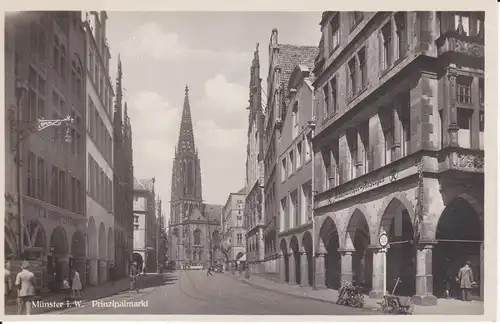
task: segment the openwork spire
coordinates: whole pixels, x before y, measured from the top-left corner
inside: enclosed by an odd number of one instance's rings
[[[194,140],[193,128],[191,114],[190,110],[189,95],[189,90],[186,84],[185,91],[185,95],[182,115],[181,119],[180,130],[177,148],[179,153],[187,152],[194,153],[196,152]]]
[[[116,84],[116,98],[115,105],[114,118],[116,123],[121,124],[122,122],[122,65],[120,55],[118,57],[118,66]]]

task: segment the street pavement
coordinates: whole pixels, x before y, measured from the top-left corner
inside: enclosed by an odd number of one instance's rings
[[[159,314],[220,315],[373,315],[382,314],[376,311],[364,309],[357,309],[289,295],[278,292],[274,292],[249,285],[234,277],[218,273],[208,277],[205,270],[197,270],[185,271],[181,270],[163,275],[163,280],[140,290],[139,294],[135,295],[128,291],[109,297],[87,302],[80,306],[48,313],[52,315],[57,314],[71,315],[84,314],[107,315],[130,314]]]

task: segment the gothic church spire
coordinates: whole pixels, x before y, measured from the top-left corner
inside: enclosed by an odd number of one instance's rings
[[[182,115],[181,120],[179,137],[177,145],[177,149],[179,153],[185,153],[187,152],[192,153],[196,153],[196,150],[194,140],[193,128],[191,114],[190,110],[189,95],[189,90],[186,84],[185,91],[185,95]]]

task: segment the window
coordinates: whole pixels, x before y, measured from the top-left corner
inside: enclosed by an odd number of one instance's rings
[[[368,82],[367,68],[366,59],[366,47],[363,47],[358,53],[358,58],[359,66],[361,81],[361,90],[363,90],[367,88]]]
[[[296,165],[297,169],[301,166],[302,162],[302,142],[298,142],[297,145],[297,161]]]
[[[302,218],[306,220],[311,220],[312,216],[312,181],[308,181],[308,182],[302,185],[302,197],[303,197],[301,205],[301,210],[302,210],[301,214],[305,217]]]
[[[484,122],[485,124],[484,117],[484,111],[482,110],[480,111],[479,112],[479,130],[480,132],[484,132]]]
[[[457,124],[459,128],[458,133],[458,143],[460,147],[465,148],[471,148],[471,129],[473,110],[464,108],[457,108]]]
[[[51,179],[50,183],[51,193],[51,201],[53,205],[58,206],[59,204],[59,177],[59,171],[57,167],[53,166],[52,169]]]
[[[294,170],[294,154],[293,150],[289,152],[289,159],[288,172],[288,176],[292,175],[292,174]]]
[[[398,47],[397,45],[397,59],[402,59],[406,54],[408,49],[407,40],[407,30],[406,13],[404,12],[397,12],[395,15],[396,34]]]
[[[281,226],[280,227],[282,231],[287,230],[288,228],[288,222],[286,221],[287,205],[287,197],[285,197],[281,200],[280,205],[280,222]]]
[[[62,170],[59,170],[60,174],[59,175],[59,186],[60,190],[59,192],[60,196],[59,201],[59,207],[64,209],[67,208],[67,203],[66,198],[67,200],[66,172]]]
[[[386,70],[390,68],[392,64],[392,33],[391,22],[388,22],[382,29],[382,40],[383,44],[382,49],[383,47],[382,58],[382,70]]]
[[[394,131],[393,132],[394,124],[393,110],[388,108],[384,108],[380,113],[380,117],[384,136],[385,152],[385,164],[388,164],[392,162],[392,151]]]
[[[134,225],[134,231],[138,231],[139,229],[139,225],[135,224]]]
[[[243,235],[241,233],[237,233],[237,245],[242,245],[243,243]]]
[[[330,49],[330,53],[332,52],[339,46],[340,42],[340,32],[339,15],[337,14],[331,19],[330,24],[330,26],[331,40],[329,48]]]
[[[350,153],[350,180],[355,179],[357,176],[357,161],[358,159],[357,155],[358,151],[357,130],[356,128],[353,128],[347,131],[347,140]]]
[[[369,173],[370,172],[369,165],[371,163],[369,157],[370,159],[369,152],[369,121],[365,121],[358,126],[358,131],[362,146],[361,154],[362,170],[360,174],[360,175]]]
[[[36,172],[35,166],[36,162],[36,157],[34,153],[30,152],[28,152],[27,161],[27,181],[26,194],[31,197],[36,197],[36,190],[35,186]]]
[[[311,140],[311,136],[309,133],[306,137],[305,144],[305,160],[306,162],[310,161],[312,157],[311,150],[312,145]]]
[[[357,92],[356,68],[356,66],[355,57],[354,57],[349,61],[348,66],[349,79],[348,82],[348,94],[349,98],[352,98]]]
[[[329,172],[329,184],[330,188],[332,188],[341,184],[341,178],[342,174],[340,169],[339,168],[340,164],[339,153],[339,141],[338,139],[334,139],[332,143],[331,148],[330,156],[331,166]]]
[[[325,107],[324,108],[326,116],[328,115],[329,105],[329,97],[328,84],[327,84],[323,87],[323,91],[324,101]]]
[[[455,21],[455,31],[460,35],[466,36],[469,35],[469,14],[467,13],[458,13],[457,15],[456,13],[454,17]]]
[[[330,111],[334,113],[336,113],[338,109],[338,101],[337,90],[338,92],[337,83],[337,76],[334,76],[330,81],[330,86],[332,98],[332,104],[331,102],[332,107],[331,108],[333,109],[327,109]]]
[[[81,214],[83,213],[83,197],[82,186],[82,182],[79,180],[78,179],[76,185],[76,190],[77,192],[76,196],[77,212]]]
[[[290,227],[293,228],[299,226],[301,222],[300,221],[300,215],[299,211],[298,204],[297,190],[294,190],[290,195],[290,209],[289,214],[292,222]]]
[[[398,113],[401,123],[401,151],[402,157],[406,156],[410,154],[410,142],[411,138],[410,125],[410,92],[406,92],[398,97],[399,108]]]
[[[45,175],[45,161],[42,157],[38,157],[37,162],[37,195],[38,199],[43,200],[45,200],[45,188],[46,184]]]
[[[323,161],[324,167],[324,190],[327,190],[331,188],[330,185],[330,174],[332,165],[331,164],[331,155],[329,150],[325,148],[322,152]]]
[[[293,133],[292,135],[294,139],[298,134],[299,126],[299,109],[298,102],[295,102],[294,105],[292,112]]]
[[[54,69],[59,75],[63,80],[65,80],[66,68],[66,49],[64,45],[65,44],[60,43],[60,41],[57,35],[56,35],[54,40],[53,59],[53,67]]]
[[[457,102],[461,104],[465,104],[468,105],[472,104],[471,93],[471,88],[472,78],[464,76],[458,76],[457,79]]]
[[[46,83],[45,79],[30,65],[29,74],[29,98],[28,96],[29,104],[29,109],[28,118],[30,122],[34,121],[38,118],[45,118],[45,103]]]
[[[197,229],[198,230],[195,230],[193,235],[194,239],[194,245],[201,245],[201,230]]]
[[[479,103],[481,107],[484,107],[484,78],[479,78]]]

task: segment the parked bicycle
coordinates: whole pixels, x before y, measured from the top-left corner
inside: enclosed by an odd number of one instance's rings
[[[354,285],[350,282],[346,281],[342,281],[342,285],[339,291],[339,296],[337,300],[336,304],[359,308],[362,308],[364,304],[364,298],[363,287],[360,285]]]
[[[398,284],[402,282],[399,277],[396,279],[396,283],[393,289],[391,294],[385,294],[383,300],[380,304],[383,313],[396,315],[401,314],[412,315],[414,308],[414,304],[411,297],[403,296],[396,296],[394,293],[398,285]]]

